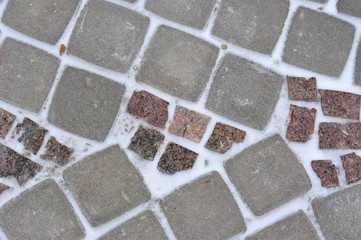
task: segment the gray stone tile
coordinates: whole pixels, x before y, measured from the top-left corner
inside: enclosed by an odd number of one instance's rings
[[[68,67],[64,71],[56,90],[50,109],[48,118],[50,123],[65,130],[83,137],[100,141],[104,141],[115,120],[125,89],[123,85],[97,75],[76,68]]]
[[[0,99],[9,103],[33,112],[39,112],[55,79],[55,76],[59,65],[59,61],[58,59],[43,51],[26,44],[7,38],[4,42],[0,49],[0,55],[1,59],[0,64]]]
[[[98,226],[115,218],[150,199],[150,195],[146,187],[143,182],[143,178],[129,161],[124,152],[116,144],[100,152],[98,152],[73,165],[64,171],[63,176],[71,192],[78,203],[83,213],[92,226]]]
[[[347,189],[333,194],[324,198],[319,198],[312,201],[312,205],[316,219],[319,224],[324,235],[326,239],[361,239],[361,230],[360,226],[361,212],[361,185],[357,185]]]
[[[149,25],[149,18],[117,5],[105,1],[95,0],[90,0],[82,11],[71,36],[68,48],[68,53],[105,68],[120,72],[127,72],[140,48],[142,44]]]
[[[160,26],[152,39],[142,60],[140,70],[136,77],[137,82],[142,82],[174,96],[182,98],[189,101],[196,101],[200,96],[208,81],[216,61],[219,50],[214,46],[193,36],[172,28],[165,26]]]
[[[316,231],[310,221],[307,217],[302,211],[298,211],[297,213],[286,218],[270,226],[251,236],[246,238],[246,240],[257,240],[261,239],[274,240],[318,240],[319,238],[317,235]]]
[[[277,102],[283,81],[283,77],[259,65],[241,58],[231,55],[226,55],[223,60],[216,74],[207,99],[206,108],[232,120],[257,129],[263,129],[267,124]]]
[[[21,195],[4,205],[0,211],[0,224],[9,240],[22,239],[52,240],[57,239],[61,240],[70,239],[68,240],[82,239],[85,235],[83,227],[75,215],[72,207],[64,194],[56,183],[52,180],[45,180],[39,184],[21,194]]]
[[[327,75],[337,77],[341,74],[348,57],[353,42],[355,27],[348,23],[328,15],[306,8],[300,7],[293,18],[289,31],[284,51],[283,60],[287,63],[316,72]]]
[[[175,0],[171,1],[167,0],[147,0],[145,7],[147,10],[151,11],[160,16],[173,21],[189,26],[199,29],[201,29],[205,26],[214,6],[216,0],[201,0],[193,1]]]
[[[148,240],[152,239],[157,240],[166,240],[168,239],[158,221],[154,215],[151,211],[145,211],[145,212],[129,220],[113,230],[100,239],[101,240],[127,239],[132,240]]]
[[[202,239],[227,239],[237,234],[246,230],[246,226],[241,213],[232,196],[228,188],[220,176],[216,171],[202,177],[175,191],[164,199],[159,202],[175,235],[179,240]]]
[[[359,45],[356,58],[355,68],[354,79],[354,83],[358,85],[361,85],[361,38],[359,44]]]
[[[227,1],[222,1],[220,9],[218,13],[212,33],[216,36],[239,46],[266,54],[271,54],[283,29],[284,23],[287,17],[289,8],[289,0],[269,0],[265,1],[243,0],[229,0]]]
[[[361,18],[361,4],[360,0],[340,0],[337,2],[337,6],[338,12],[350,15]]]
[[[225,163],[225,167],[231,181],[234,184],[244,200],[254,213],[255,215],[260,216],[270,211],[307,192],[311,187],[311,183],[307,174],[302,165],[287,145],[279,135],[274,135],[246,149],[236,156]]]

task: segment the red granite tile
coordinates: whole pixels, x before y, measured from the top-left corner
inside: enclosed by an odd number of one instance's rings
[[[205,145],[205,147],[211,150],[216,151],[220,153],[224,153],[231,148],[234,142],[243,142],[247,132],[222,123],[217,122],[215,126],[213,131],[210,137]]]
[[[180,106],[176,106],[176,108],[173,119],[169,128],[168,131],[173,134],[192,140],[196,142],[200,142],[206,130],[206,128],[211,118],[205,115],[199,113]]]
[[[361,95],[346,92],[329,90],[319,90],[321,97],[321,104],[324,115],[329,116],[347,118],[359,120],[360,110]]]
[[[354,152],[349,154],[341,156],[341,158],[343,166],[346,176],[346,180],[348,184],[352,183],[361,179],[361,157],[357,155]]]
[[[160,146],[164,140],[164,135],[157,131],[152,129],[147,129],[142,126],[139,126],[139,127],[134,135],[131,140],[131,144],[127,148],[135,152],[144,158],[149,160],[153,160]]]
[[[317,85],[316,78],[311,78],[307,80],[306,78],[300,77],[288,77],[288,86],[289,98],[290,100],[301,101],[312,102],[317,101]]]
[[[158,164],[158,169],[163,172],[169,174],[173,174],[179,171],[187,170],[188,169],[193,167],[194,163],[195,162],[198,155],[198,154],[190,150],[172,142],[170,143],[169,143]]]
[[[315,120],[317,112],[315,108],[309,109],[305,107],[299,107],[295,105],[291,105],[289,114],[290,120],[287,129],[286,137],[291,141],[303,142],[307,142],[309,139],[311,134],[313,134],[314,130]]]
[[[332,123],[322,122],[319,126],[319,147],[322,149],[361,149],[361,123],[347,123],[343,124],[337,123]]]
[[[146,91],[140,91],[138,92],[134,91],[132,96],[128,104],[127,108],[127,112],[133,115],[142,119],[150,124],[163,129],[165,128],[165,125],[168,119],[168,107],[169,103],[166,101]]]
[[[52,161],[62,166],[66,165],[69,161],[71,155],[74,151],[73,149],[66,146],[58,142],[55,137],[51,137],[47,143],[46,148],[46,153],[44,154],[39,157],[43,159]]]
[[[320,179],[323,187],[334,187],[339,186],[339,181],[337,176],[337,172],[334,165],[331,160],[315,160],[311,162],[312,167],[315,172]]]
[[[10,187],[4,184],[0,183],[0,194],[6,190],[10,188]]]
[[[0,136],[1,138],[5,138],[5,137],[12,126],[16,118],[16,116],[5,110],[0,108]]]
[[[18,140],[18,141],[23,143],[25,149],[30,151],[34,154],[38,154],[37,153],[43,143],[45,135],[49,131],[43,128],[42,128],[36,123],[28,118],[24,118],[23,123],[16,126],[16,132],[18,135],[21,131],[22,134]]]

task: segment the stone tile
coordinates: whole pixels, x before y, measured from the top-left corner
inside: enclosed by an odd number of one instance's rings
[[[76,68],[68,67],[65,70],[56,89],[50,109],[48,118],[50,123],[56,126],[79,136],[99,141],[104,141],[117,115],[125,89],[123,85],[112,81],[103,77]]]
[[[162,17],[194,28],[201,29],[205,26],[214,6],[216,0],[203,0],[193,1],[175,0],[171,1],[165,0],[147,0],[145,6],[146,9],[153,12],[158,15]]]
[[[303,211],[298,211],[298,212],[270,226],[251,236],[246,238],[246,240],[257,240],[261,239],[274,240],[296,240],[294,239],[301,240],[319,240],[317,233],[312,224]]]
[[[357,185],[342,191],[337,192],[331,195],[324,198],[319,198],[312,201],[312,205],[314,213],[324,235],[326,239],[361,239],[361,229],[358,227],[360,223],[361,215],[361,185]]]
[[[209,79],[216,61],[219,50],[218,48],[204,41],[193,36],[175,29],[165,26],[160,26],[151,40],[145,53],[142,60],[140,70],[136,76],[136,80],[174,96],[193,102],[198,100]]]
[[[143,182],[143,178],[129,161],[124,152],[118,146],[114,145],[100,152],[98,152],[71,166],[64,171],[63,176],[72,194],[79,205],[83,213],[92,226],[98,226],[107,222],[115,218],[150,199],[150,195],[146,187]]]
[[[358,120],[360,119],[361,95],[346,92],[329,90],[319,90],[321,97],[321,103],[323,114],[327,116],[340,117],[353,119]]]
[[[339,186],[339,181],[337,176],[337,172],[335,166],[332,162],[331,160],[315,160],[311,162],[311,164],[312,168],[320,179],[323,187],[334,187]]]
[[[265,1],[243,0],[229,0],[227,1],[223,1],[219,10],[212,33],[216,36],[244,48],[270,55],[272,52],[282,31],[289,9],[289,0],[271,0]]]
[[[230,192],[227,186],[217,172],[213,172],[200,178],[177,190],[160,201],[160,205],[175,235],[179,240],[198,239],[227,239],[237,234],[246,230],[246,226],[244,222],[243,217]]]
[[[6,190],[11,188],[10,187],[4,184],[0,183],[0,194]]]
[[[277,102],[283,81],[283,77],[259,65],[241,58],[231,55],[226,55],[223,60],[216,74],[207,99],[206,108],[232,120],[256,129],[263,129],[267,124]]]
[[[126,111],[131,114],[142,119],[143,120],[154,126],[164,129],[166,124],[168,120],[168,107],[169,103],[166,101],[146,91],[140,91],[138,92],[134,91],[130,100],[129,101]]]
[[[290,121],[288,125],[286,134],[286,138],[291,141],[302,142],[307,142],[310,138],[310,134],[311,136],[314,132],[315,118],[316,118],[317,110],[313,108],[309,109],[305,107],[300,107],[295,105],[291,105],[289,115]]]
[[[229,150],[232,146],[234,142],[243,142],[245,138],[246,134],[246,132],[242,130],[236,128],[223,123],[217,122],[210,137],[205,145],[205,147],[209,149],[220,153],[224,153]]]
[[[319,126],[319,148],[322,149],[361,149],[361,123],[347,123],[343,124],[339,123],[327,122],[321,122]]]
[[[206,128],[211,118],[205,115],[178,105],[177,104],[175,111],[172,122],[168,129],[169,132],[176,135],[192,140],[196,142],[200,142],[206,130]]]
[[[76,216],[72,207],[67,198],[56,183],[52,180],[46,180],[26,191],[13,200],[4,205],[0,211],[0,225],[9,239],[35,239],[39,240],[72,239],[83,239],[85,235],[84,229]]]
[[[360,43],[357,51],[357,53],[355,65],[354,82],[355,84],[360,85],[361,85],[361,45]],[[361,40],[360,41],[361,43]]]
[[[151,211],[145,211],[145,212],[129,220],[113,230],[101,238],[99,239],[102,240],[127,239],[142,240],[152,239],[159,240],[166,240],[168,239],[165,234],[163,229],[154,215]]]
[[[8,133],[8,132],[12,126],[16,118],[16,116],[9,112],[1,108],[0,109],[0,138],[2,138],[4,139]]]
[[[160,146],[164,140],[164,135],[157,131],[158,130],[144,128],[143,126],[139,126],[138,130],[136,132],[132,138],[128,148],[129,149],[135,152],[144,158],[150,160],[154,160],[154,158]]]
[[[283,60],[287,63],[312,71],[329,76],[338,77],[342,72],[350,51],[354,37],[355,28],[351,24],[326,14],[302,7],[300,7],[293,18],[285,45]]]
[[[7,5],[6,9],[2,18],[2,22],[14,29],[22,33],[38,40],[46,42],[50,44],[56,44],[59,39],[62,35],[77,8],[80,1],[76,0],[71,1],[51,0],[46,1],[40,0],[31,0],[27,1],[19,0],[11,0]]]
[[[346,176],[346,180],[348,184],[355,182],[361,179],[361,157],[355,154],[355,152],[341,156],[343,167],[345,171]]]
[[[23,143],[25,149],[30,151],[35,155],[36,155],[42,145],[44,141],[45,136],[48,131],[40,126],[29,118],[24,118],[22,123],[17,125],[16,128],[16,134],[21,134],[21,135],[18,139],[18,141]]]
[[[192,168],[195,162],[198,155],[198,154],[190,150],[175,143],[171,142],[167,145],[167,147],[165,151],[160,159],[158,163],[158,169],[163,172],[169,174],[173,174],[180,171],[186,170]]]
[[[0,49],[0,87],[0,99],[9,103],[33,112],[39,112],[55,79],[55,77],[59,64],[59,60],[56,58],[43,51],[26,44],[6,38]]]
[[[340,0],[337,2],[337,6],[338,12],[343,13],[349,15],[355,16],[356,17],[361,18],[361,5],[359,0]]]
[[[316,78],[314,77],[308,79],[301,77],[291,77],[287,76],[288,83],[288,87],[289,99],[291,100],[298,101],[315,102],[318,100],[317,97],[317,85]]]
[[[294,154],[279,135],[274,135],[246,149],[225,163],[225,168],[232,183],[234,184],[244,200],[256,216],[262,215],[270,211],[307,192],[311,187],[311,183],[308,176],[303,167]]]
[[[71,36],[68,48],[68,53],[105,68],[120,72],[127,72],[131,65],[142,44],[149,25],[149,18],[127,9],[115,4],[99,0],[90,0],[87,4],[79,17],[73,32]]]
[[[71,155],[74,151],[74,149],[70,148],[63,144],[57,141],[55,137],[51,137],[47,143],[46,146],[46,150],[45,154],[40,156],[40,158],[47,160],[53,161],[54,162],[61,166],[62,166],[66,165],[69,161]]]

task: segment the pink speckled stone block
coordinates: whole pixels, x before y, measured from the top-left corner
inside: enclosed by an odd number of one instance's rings
[[[341,156],[341,158],[343,166],[346,176],[346,180],[348,184],[352,183],[361,179],[361,157],[357,155],[354,152],[349,154]]]
[[[16,118],[16,116],[5,110],[1,108],[0,109],[0,138],[5,138],[8,132],[12,126]]]
[[[10,187],[4,184],[0,183],[0,194],[6,190],[10,188]]]
[[[311,162],[311,165],[313,169],[321,181],[321,185],[324,187],[334,187],[339,186],[339,181],[337,176],[337,172],[335,167],[331,160],[315,160]]]
[[[311,78],[307,80],[306,78],[300,77],[287,77],[288,83],[288,87],[289,99],[291,100],[300,101],[313,102],[317,101],[317,85],[316,78]]]
[[[319,147],[322,149],[361,149],[361,123],[357,122],[358,123],[347,123],[343,124],[339,123],[327,122],[322,122],[319,126]]]
[[[287,129],[286,137],[291,141],[303,142],[307,142],[309,139],[311,134],[313,134],[314,130],[315,120],[317,112],[315,108],[309,109],[305,107],[299,107],[295,105],[291,105],[289,114],[290,120]]]

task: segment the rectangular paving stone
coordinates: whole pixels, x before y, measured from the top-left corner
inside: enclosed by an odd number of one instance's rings
[[[358,85],[361,85],[361,44],[359,44],[358,50],[357,50],[355,66],[354,73],[354,83]]]
[[[312,168],[320,179],[321,181],[321,185],[324,187],[334,187],[339,186],[339,181],[337,176],[337,172],[334,163],[333,165],[331,160],[315,160],[311,162],[311,164]]]
[[[98,141],[104,141],[113,124],[118,112],[123,95],[125,91],[125,86],[95,74],[71,67],[67,67],[64,72],[56,89],[50,108],[48,117],[50,123],[69,132],[80,136]]]
[[[361,157],[355,154],[357,153],[354,152],[349,154],[343,155],[341,157],[342,163],[346,176],[346,180],[348,184],[355,182],[361,179]]]
[[[287,79],[288,83],[288,87],[289,99],[292,100],[297,101],[316,102],[317,100],[317,85],[316,78],[314,77],[308,79],[301,77],[289,77],[288,75]]]
[[[313,108],[309,109],[305,107],[300,107],[295,105],[291,105],[289,115],[290,121],[288,125],[286,134],[286,138],[291,141],[302,142],[307,142],[310,138],[310,134],[311,136],[314,132],[315,118],[316,118],[317,110]]]
[[[10,189],[10,187],[4,184],[0,183],[0,194],[2,194],[5,190]]]
[[[325,122],[321,122],[319,126],[319,148],[322,149],[361,149],[361,123],[345,123],[345,124],[330,122],[331,123]]]
[[[68,168],[63,173],[63,177],[71,192],[81,209],[83,213],[92,226],[98,226],[107,222],[117,217],[143,203],[150,199],[150,194],[143,182],[142,177],[128,159],[123,151],[116,144],[102,151],[89,156]]]
[[[18,141],[23,143],[25,149],[30,151],[34,154],[36,155],[43,143],[45,136],[48,131],[48,130],[45,129],[41,127],[35,122],[28,118],[24,118],[23,122],[22,123],[17,125],[16,128],[16,134],[21,134],[21,135],[18,139]]]
[[[24,239],[50,240],[60,239],[58,240],[69,239],[82,239],[86,236],[83,227],[74,213],[74,211],[66,196],[61,190],[54,180],[46,180],[31,188],[3,206],[0,210],[0,224],[5,233],[10,240],[15,239]]]
[[[169,195],[160,201],[160,205],[175,235],[179,240],[200,239],[228,239],[233,236],[246,230],[246,226],[244,222],[243,217],[227,186],[217,172],[212,172],[182,187]]]
[[[287,40],[285,44],[284,53],[282,58],[285,62],[302,68],[322,74],[334,77],[338,77],[342,72],[350,51],[354,37],[355,27],[346,22],[326,14],[302,7],[299,7],[293,19],[288,34]]]
[[[8,132],[12,126],[16,118],[16,116],[9,112],[1,108],[0,109],[0,138],[2,138],[4,139],[8,133]]]
[[[359,0],[339,0],[337,3],[337,9],[339,13],[341,13],[361,18],[361,4]]]
[[[135,57],[143,43],[149,24],[149,18],[127,9],[115,4],[99,0],[90,0],[82,11],[71,36],[68,48],[68,53],[105,68],[124,73],[128,71]]]
[[[136,77],[136,81],[143,83],[174,96],[193,102],[197,101],[205,87],[210,77],[212,70],[215,65],[219,50],[218,48],[206,42],[191,35],[166,26],[160,26],[151,40],[141,62],[141,66]]]
[[[206,104],[206,108],[220,115],[250,127],[261,130],[265,128],[270,118],[276,104],[278,100],[283,81],[283,77],[257,64],[233,55],[227,54],[222,61],[217,71],[210,90]]]
[[[311,183],[307,174],[302,165],[291,150],[279,135],[275,135],[249,147],[225,163],[225,169],[231,181],[235,186],[246,203],[257,217],[262,215],[286,203],[308,191],[311,187]]]
[[[58,59],[43,51],[26,44],[7,38],[2,45],[0,49],[0,54],[1,58],[0,65],[1,70],[0,79],[0,99],[9,103],[33,112],[39,112],[46,98],[55,79],[55,77],[59,64],[59,59]]]
[[[63,144],[57,141],[55,137],[51,137],[47,143],[46,146],[46,150],[45,154],[40,156],[40,158],[47,160],[49,160],[54,162],[61,166],[62,166],[66,165],[69,161],[70,157],[74,151],[74,149],[70,148]]]

